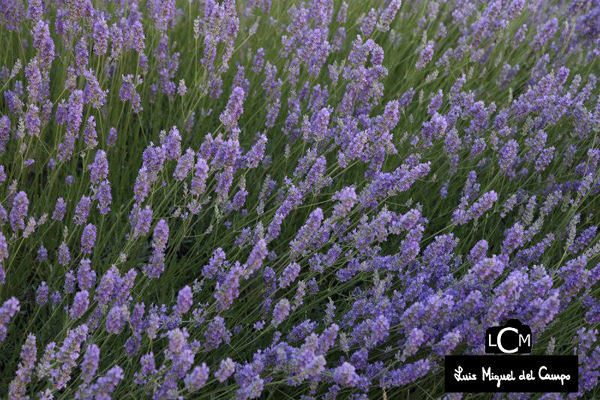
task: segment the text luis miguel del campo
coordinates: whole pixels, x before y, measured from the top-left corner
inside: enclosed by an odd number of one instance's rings
[[[527,354],[531,352],[532,342],[531,328],[515,319],[510,319],[505,326],[492,327],[487,329],[486,334],[485,350],[489,355],[453,355],[445,357],[445,392],[564,392],[578,392],[578,359],[576,355],[529,355],[515,356],[511,354]]]

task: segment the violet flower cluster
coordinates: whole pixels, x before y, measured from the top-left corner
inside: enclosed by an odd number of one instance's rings
[[[155,0],[122,2],[1,0],[0,9],[0,398],[69,399],[297,398],[302,399],[443,398],[444,355],[484,353],[485,330],[515,318],[532,328],[535,354],[577,354],[579,361],[579,393],[563,394],[511,394],[508,398],[600,398],[600,142],[600,1],[448,0],[419,1],[273,0]]]

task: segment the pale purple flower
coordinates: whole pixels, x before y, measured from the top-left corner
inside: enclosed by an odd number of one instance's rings
[[[510,177],[512,177],[515,175],[514,171],[515,165],[517,161],[517,156],[519,148],[518,144],[515,140],[511,139],[505,144],[499,152],[499,157],[498,163],[502,171]]]
[[[267,116],[265,126],[268,128],[272,128],[275,126],[275,122],[279,113],[281,104],[279,99],[278,97],[275,101],[267,105]]]
[[[183,80],[180,80],[177,90],[178,95],[183,96],[187,93],[187,88],[185,82],[185,80],[181,79]]]
[[[196,120],[196,112],[194,111],[192,111],[189,115],[184,125],[185,130],[189,133],[193,130]]]
[[[81,366],[82,374],[82,379],[85,383],[90,384],[98,368],[100,357],[100,349],[96,344],[92,344],[88,346],[83,358],[83,361]]]
[[[82,36],[75,46],[75,58],[79,71],[83,72],[88,63],[89,59],[89,55],[85,36]]]
[[[456,347],[459,343],[461,339],[461,335],[460,330],[456,329],[445,334],[441,341],[435,344],[433,349],[438,355],[442,356],[449,355]]]
[[[554,147],[550,147],[542,150],[540,154],[535,163],[535,168],[536,172],[542,172],[549,166],[552,161],[554,157],[555,149]]]
[[[370,36],[374,29],[377,21],[378,16],[378,12],[373,8],[371,8],[371,9],[367,15],[362,19],[362,22],[360,28],[362,34],[367,37]]]
[[[25,229],[25,219],[28,213],[29,201],[25,192],[21,191],[22,192],[17,193],[12,203],[12,208],[9,217],[11,227],[13,232],[18,233],[19,230]]]
[[[265,325],[265,321],[263,320],[256,322],[252,327],[258,331],[259,331],[263,329]]]
[[[75,288],[75,283],[76,279],[74,274],[73,274],[72,270],[69,270],[65,275],[65,279],[63,289],[64,290],[66,294],[72,294]]]
[[[195,152],[189,148],[185,151],[187,152],[179,158],[176,168],[172,176],[177,180],[182,181],[187,178],[192,167],[194,163]]]
[[[75,214],[73,218],[75,224],[79,226],[85,224],[87,220],[90,211],[91,203],[91,198],[87,196],[82,196],[75,209]]]
[[[381,387],[398,387],[406,385],[426,375],[431,370],[431,363],[429,359],[422,359],[413,363],[405,365],[399,369],[388,371],[381,380]]]
[[[83,135],[84,137],[84,141],[87,147],[92,148],[96,147],[98,145],[96,127],[96,123],[94,117],[90,116],[84,129]]]
[[[98,302],[99,305],[103,305],[108,303],[112,299],[115,289],[119,288],[121,282],[121,278],[117,268],[113,266],[107,271],[106,271],[100,280],[95,292],[94,300]]]
[[[524,243],[525,237],[525,231],[522,225],[518,222],[505,232],[505,239],[502,245],[502,252],[506,254],[510,254]]]
[[[174,160],[179,159],[181,152],[181,136],[177,128],[178,127],[173,126],[169,132],[169,134],[165,137],[164,142],[161,143],[165,153],[167,159]],[[158,164],[156,161],[151,164]]]
[[[52,363],[55,368],[50,372],[50,365],[45,366],[41,372],[38,367],[38,377],[43,378],[48,375],[52,387],[56,390],[60,390],[66,387],[71,378],[71,372],[76,366],[82,344],[86,340],[88,332],[88,326],[84,324],[67,331],[67,336],[57,352],[55,349],[56,345],[53,341],[46,347],[46,351],[43,357],[42,365]]]
[[[51,301],[53,306],[57,306],[62,300],[62,297],[59,291],[54,291],[51,295]]]
[[[299,230],[295,239],[291,241],[290,246],[291,250],[290,253],[293,258],[303,254],[307,249],[311,240],[314,238],[322,224],[323,216],[322,209],[317,207],[310,215],[306,222]]]
[[[194,175],[192,179],[191,186],[191,190],[192,194],[196,196],[200,196],[204,193],[206,186],[206,181],[208,177],[209,167],[205,159],[199,156],[194,167]]]
[[[259,48],[256,52],[253,61],[252,67],[252,71],[257,74],[261,72],[264,66],[264,50],[263,48]]]
[[[2,264],[3,260],[7,260],[9,256],[7,240],[3,233],[1,231],[0,234],[0,264]]]
[[[112,194],[110,182],[108,180],[104,180],[98,185],[95,198],[98,202],[97,207],[101,215],[107,214],[110,210],[110,206],[112,202]]]
[[[145,47],[145,36],[143,30],[143,26],[139,20],[135,21],[131,27],[131,37],[133,45],[134,50],[138,52],[138,53],[142,53]]]
[[[71,260],[69,248],[65,242],[62,242],[60,246],[59,245],[58,263],[63,266],[67,266],[70,262]]]
[[[74,299],[73,304],[69,312],[72,319],[75,320],[79,318],[86,312],[89,305],[89,294],[87,290],[82,290],[84,291],[77,292]]]
[[[333,370],[333,377],[334,381],[340,385],[347,387],[352,387],[357,385],[359,378],[355,371],[355,367],[351,364],[345,361],[343,364]]]
[[[11,297],[9,300],[5,301],[0,309],[0,343],[5,340],[7,333],[8,328],[7,326],[10,322],[10,321],[20,309],[19,301],[15,297]]]
[[[85,226],[81,238],[82,253],[86,254],[90,254],[94,246],[96,239],[96,228],[93,224],[89,224]]]
[[[555,34],[557,32],[559,24],[557,18],[553,17],[544,24],[540,25],[540,26],[536,35],[533,39],[533,46],[538,49],[545,45]]]
[[[6,116],[2,116],[0,119],[0,154],[5,152],[7,143],[9,141],[10,137],[10,130],[11,126],[10,119]]]
[[[250,150],[245,154],[244,158],[247,168],[257,168],[261,160],[263,160],[266,148],[267,140],[267,136],[263,133],[256,141]]]
[[[93,27],[93,35],[94,43],[93,50],[94,48],[94,53],[98,56],[104,55],[107,51],[108,45],[109,29],[105,19],[102,13],[98,13],[96,16]]]
[[[39,286],[36,292],[36,300],[37,304],[41,307],[45,306],[48,300],[48,287],[45,281],[43,281]]]
[[[273,314],[272,324],[275,328],[282,323],[288,316],[290,312],[290,302],[284,298],[279,301],[274,307]]]
[[[485,212],[492,208],[493,204],[497,201],[498,197],[494,191],[490,191],[482,195],[466,212],[464,218],[466,219],[458,218],[455,222],[460,225],[465,223],[471,220],[476,220],[482,216]]]
[[[249,277],[262,266],[262,264],[268,253],[266,241],[263,239],[259,239],[253,248],[244,266],[244,276]]]
[[[154,234],[152,244],[152,246],[155,252],[162,252],[165,250],[166,246],[169,236],[169,228],[165,219],[159,220],[154,229]]]
[[[130,215],[130,221],[133,228],[134,234],[133,232],[134,238],[149,234],[150,229],[153,215],[153,212],[149,205],[146,205],[142,210],[137,202],[133,207],[132,211]]]
[[[215,378],[221,383],[225,382],[235,371],[236,365],[231,358],[221,360],[219,368],[214,374]]]
[[[91,386],[91,392],[94,393],[94,398],[101,399],[108,399],[112,398],[111,394],[119,383],[124,377],[124,374],[122,368],[118,366],[115,366],[108,370],[105,375],[97,379],[96,383]]]
[[[91,290],[95,284],[96,278],[96,273],[91,267],[91,263],[90,259],[84,258],[80,262],[80,264],[77,270],[77,279],[78,285],[81,290]]]
[[[189,311],[189,310],[193,304],[193,295],[192,291],[190,287],[186,285],[186,286],[179,291],[176,304],[174,308],[174,314],[178,316],[182,316],[184,314]]]
[[[226,262],[226,253],[220,248],[214,249],[214,251],[208,264],[203,267],[202,274],[205,277],[209,279],[213,278],[221,272],[221,270]]]
[[[154,374],[155,370],[155,363],[154,356],[152,352],[141,357],[140,363],[141,365],[141,374],[144,376]]]
[[[432,60],[434,52],[434,48],[435,44],[433,41],[429,41],[420,52],[419,60],[417,62],[415,66],[418,70],[422,69],[428,63]]]
[[[108,163],[106,152],[102,150],[98,150],[96,154],[94,162],[87,167],[90,171],[90,179],[94,184],[98,184],[108,178],[108,172],[109,168]]]
[[[107,332],[113,334],[119,334],[123,329],[127,320],[129,319],[129,312],[126,306],[114,305],[110,310],[106,318],[105,327]]]
[[[279,288],[282,289],[286,288],[292,284],[299,274],[301,268],[299,264],[295,262],[293,262],[286,267],[282,273],[279,279]]]
[[[233,89],[225,110],[221,114],[219,118],[221,122],[225,127],[228,131],[233,132],[237,129],[237,123],[243,111],[244,90],[240,86]]]
[[[106,141],[107,146],[112,147],[114,147],[116,143],[118,136],[117,130],[113,127],[111,127],[109,131],[107,136]]]
[[[377,29],[381,31],[388,31],[390,25],[393,21],[396,15],[402,4],[401,0],[392,0],[387,3],[387,7],[380,13],[379,18],[377,25]]]
[[[224,319],[220,316],[216,316],[209,324],[204,334],[205,341],[204,345],[207,351],[213,350],[218,348],[222,343],[226,343],[226,344],[230,342],[231,333],[226,328]]]
[[[25,117],[25,122],[26,128],[30,135],[36,137],[40,135],[41,121],[39,115],[39,108],[34,105],[30,105],[27,113]]]
[[[149,263],[144,266],[144,274],[151,278],[158,278],[164,270],[165,266],[164,254],[169,236],[169,228],[167,223],[164,219],[160,219],[154,229],[153,239],[152,243],[153,251]]]
[[[228,310],[231,306],[233,302],[239,295],[240,280],[243,274],[243,268],[239,264],[232,267],[228,272],[222,282],[217,282],[214,297],[217,302],[217,310],[221,311]]]
[[[41,244],[38,250],[36,259],[38,262],[42,262],[47,261],[48,257],[48,252],[46,248],[42,245]]]
[[[29,18],[33,21],[36,21],[41,20],[43,13],[43,4],[41,0],[33,0],[29,2],[28,9]]]
[[[187,390],[190,392],[194,392],[199,390],[208,381],[209,375],[209,369],[204,362],[201,366],[197,366],[184,378],[184,382]]]
[[[26,399],[27,387],[31,380],[37,357],[36,336],[32,334],[29,334],[22,348],[20,355],[21,360],[15,374],[16,376],[14,380],[10,383],[8,390],[8,395],[10,399]]]

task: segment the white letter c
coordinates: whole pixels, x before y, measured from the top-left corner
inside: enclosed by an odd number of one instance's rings
[[[505,349],[502,345],[501,341],[501,337],[505,331],[512,331],[516,333],[518,333],[518,329],[511,327],[506,327],[501,330],[498,334],[497,339],[497,344],[499,349],[504,353],[510,354],[515,353],[518,349],[518,347],[513,348],[515,349],[509,350]]]

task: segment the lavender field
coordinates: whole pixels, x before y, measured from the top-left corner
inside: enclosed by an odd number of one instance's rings
[[[319,399],[600,398],[600,137],[600,0],[177,0],[0,0],[0,399]],[[579,393],[446,394],[444,387],[444,355],[484,353],[485,330],[515,318],[532,328],[534,354],[578,355]]]

